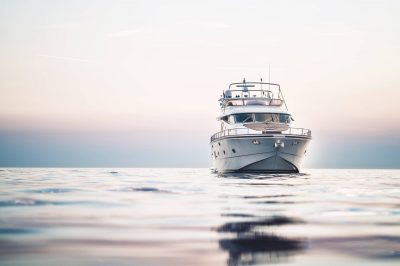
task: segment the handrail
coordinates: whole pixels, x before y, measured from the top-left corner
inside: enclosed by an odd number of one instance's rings
[[[251,82],[243,81],[245,82],[240,82],[230,83],[228,89],[229,91],[230,89],[230,87],[234,85],[248,85],[257,84],[277,86],[279,88],[280,88],[280,84],[267,82]]]
[[[278,106],[284,105],[287,111],[288,108],[282,92],[280,84],[267,82],[253,82],[247,82],[244,78],[243,82],[237,82],[229,84],[228,90],[222,92],[223,97],[220,100],[222,106],[225,101],[229,101],[229,99],[241,99],[250,98],[245,96],[248,95],[250,96],[250,93],[256,93],[258,92],[263,94],[258,97],[263,98],[266,91],[267,95],[265,98],[270,98],[279,100],[283,101]],[[226,97],[224,92],[229,92],[229,94],[240,92],[239,97]],[[268,89],[264,90],[262,85],[268,85]],[[232,88],[234,86],[242,88],[243,89],[238,89]],[[270,89],[272,85],[273,86],[275,93]],[[260,85],[260,88],[255,88],[255,85]],[[277,98],[274,97],[274,95],[277,91]],[[251,89],[247,88],[251,86]],[[248,93],[246,95],[244,93]]]
[[[234,106],[243,106],[254,105],[275,106],[282,106],[283,103],[284,105],[284,100],[277,98],[273,98],[253,97],[245,97],[241,98],[224,98],[221,102],[222,109],[223,108]],[[228,105],[228,104],[234,102],[236,103],[232,105]],[[259,101],[258,103],[254,101]],[[237,104],[240,102],[242,104]]]
[[[252,130],[248,128],[234,128],[232,129],[227,129],[216,133],[211,136],[211,142],[217,139],[219,139],[226,136],[247,135],[264,135],[269,133],[263,133],[266,132]],[[291,135],[306,136],[311,137],[311,130],[303,128],[292,128],[292,127],[287,130],[282,132],[281,134],[284,135]],[[271,132],[271,134],[275,134],[273,133]]]

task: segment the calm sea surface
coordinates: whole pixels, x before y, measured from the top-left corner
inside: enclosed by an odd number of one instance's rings
[[[304,174],[288,175],[215,175],[208,169],[0,169],[0,265],[266,265],[270,264],[293,265],[400,265],[400,170],[304,170]]]

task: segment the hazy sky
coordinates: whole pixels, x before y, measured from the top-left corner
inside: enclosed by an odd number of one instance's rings
[[[314,134],[304,167],[400,168],[400,1],[281,1],[227,1],[70,1],[2,1],[0,7],[0,166],[81,166],[206,167],[210,165],[209,138],[219,127],[215,117],[219,114],[218,97],[231,81],[268,79],[268,65],[271,64],[271,81],[281,84],[289,109],[296,121],[296,126],[310,128]]]

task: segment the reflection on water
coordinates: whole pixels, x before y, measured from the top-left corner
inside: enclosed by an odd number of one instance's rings
[[[228,265],[251,265],[255,264],[257,265],[265,263],[266,264],[275,263],[284,261],[286,257],[303,248],[301,245],[301,241],[288,239],[272,235],[259,234],[255,233],[255,234],[240,236],[235,239],[225,239],[220,241],[220,247],[229,252],[229,256]]]
[[[222,238],[219,242],[221,248],[229,253],[228,265],[255,265],[276,263],[286,261],[286,257],[297,253],[306,248],[306,241],[300,238],[291,238],[279,236],[271,232],[271,227],[302,223],[302,220],[282,216],[258,217],[254,215],[244,214],[226,214],[224,216],[253,218],[249,220],[225,223],[216,230],[219,232],[225,232],[234,233],[234,238]],[[219,178],[235,179],[262,180],[275,179],[273,183],[259,182],[255,183],[250,181],[242,184],[248,186],[277,186],[283,185],[275,180],[282,177],[289,178],[299,176],[303,176],[303,174],[292,175],[286,174],[245,174],[241,173],[235,174],[219,174]],[[281,194],[253,195],[241,195],[240,197],[244,199],[258,199],[253,203],[262,204],[289,204],[295,202],[275,200],[278,198],[286,198],[293,195],[287,194]],[[287,186],[292,184],[283,184]]]
[[[207,169],[0,169],[0,265],[266,265],[270,264],[311,265],[345,264],[350,265],[399,265],[400,259],[400,171],[392,170],[307,170],[305,174],[233,174],[221,175],[213,174]]]
[[[278,262],[283,258],[301,250],[305,247],[303,242],[299,239],[293,239],[280,237],[271,233],[255,231],[255,227],[259,229],[266,228],[266,230],[271,226],[281,226],[281,225],[298,223],[300,221],[281,216],[283,217],[275,217],[237,222],[229,222],[224,224],[218,228],[218,232],[230,232],[236,234],[234,238],[228,239],[221,239],[219,242],[221,248],[229,252],[229,265],[242,265]]]

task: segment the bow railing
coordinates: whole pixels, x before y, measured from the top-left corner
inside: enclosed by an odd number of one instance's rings
[[[281,132],[277,133],[275,132],[261,131],[257,131],[247,128],[241,128],[227,129],[216,133],[211,136],[211,142],[217,139],[228,136],[245,135],[263,135],[272,134],[276,135],[276,134],[300,136],[304,136],[311,137],[311,130],[303,128],[294,128],[290,127],[288,130]]]

